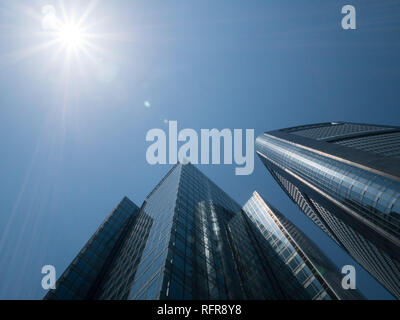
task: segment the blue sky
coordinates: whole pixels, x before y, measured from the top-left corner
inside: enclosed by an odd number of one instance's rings
[[[357,30],[341,30],[341,8],[349,1],[238,1],[161,1],[98,1],[84,21],[94,35],[87,55],[82,51],[68,61],[66,53],[60,46],[38,47],[52,37],[41,28],[41,10],[44,5],[53,5],[59,15],[61,11],[60,1],[6,1],[0,0],[0,145],[1,149],[0,186],[0,299],[39,299],[46,293],[41,287],[41,267],[46,264],[55,265],[59,276],[65,268],[115,205],[126,195],[139,205],[171,166],[151,166],[146,163],[146,132],[153,128],[168,128],[163,119],[177,120],[179,129],[224,128],[253,128],[257,136],[265,131],[302,124],[327,121],[350,121],[394,125],[399,125],[400,65],[400,5],[394,1],[350,1],[357,9]],[[355,264],[297,209],[275,183],[259,160],[255,158],[255,170],[251,176],[235,176],[233,165],[199,166],[199,168],[242,205],[256,189],[320,244],[337,265]],[[358,266],[357,284],[367,297],[377,299],[391,296]],[[88,6],[88,1],[66,1],[65,6],[70,16],[80,17]]]

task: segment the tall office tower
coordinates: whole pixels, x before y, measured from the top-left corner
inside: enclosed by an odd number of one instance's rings
[[[283,261],[289,266],[293,273],[306,289],[313,299],[335,299],[358,300],[365,299],[363,295],[357,290],[350,289],[346,290],[341,285],[343,274],[319,248],[316,244],[276,209],[267,202],[255,191],[252,196],[243,207],[243,209],[254,224],[258,228],[265,238],[275,250]]]
[[[125,240],[127,233],[137,217],[139,213],[139,208],[125,196],[122,200],[106,219],[64,272],[56,283],[56,289],[48,291],[44,299],[53,300],[93,299],[98,290],[98,286],[104,276],[110,272],[110,264],[120,249]]]
[[[256,141],[256,152],[271,174],[291,199],[299,206],[302,211],[394,295],[400,298],[400,128],[385,126],[351,123],[338,123],[334,122],[302,126],[268,132],[258,137]]]
[[[50,291],[45,298],[50,299],[163,299],[311,299],[310,294],[300,283],[289,268],[242,210],[240,206],[209,179],[191,164],[176,164],[147,197],[140,209],[125,198],[111,216],[93,237],[61,277],[55,289]],[[112,225],[111,220],[118,221],[118,225]],[[128,210],[121,210],[127,204]]]

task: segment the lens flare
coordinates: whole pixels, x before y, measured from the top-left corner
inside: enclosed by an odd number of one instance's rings
[[[57,35],[58,38],[61,43],[66,46],[75,48],[83,45],[84,41],[84,32],[76,25],[72,23],[67,23],[60,25]]]

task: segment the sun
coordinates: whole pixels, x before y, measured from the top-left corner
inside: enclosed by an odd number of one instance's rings
[[[76,54],[88,53],[89,47],[95,47],[91,40],[90,42],[90,37],[95,35],[93,32],[89,33],[90,25],[87,25],[86,20],[90,12],[94,7],[90,6],[85,10],[83,11],[82,16],[78,16],[71,14],[69,14],[64,6],[62,6],[59,13],[53,5],[47,5],[42,8],[42,26],[44,33],[48,35],[52,42],[60,45],[60,49],[66,49],[67,56],[68,55],[73,52]]]
[[[58,41],[63,45],[70,48],[77,48],[82,46],[85,42],[85,34],[83,30],[78,25],[71,22],[70,22],[59,25],[57,33],[56,34]]]

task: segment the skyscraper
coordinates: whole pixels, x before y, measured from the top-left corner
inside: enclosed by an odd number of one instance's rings
[[[275,250],[283,261],[289,266],[293,273],[306,289],[313,299],[337,299],[356,300],[365,299],[358,290],[352,289],[344,289],[341,284],[343,276],[340,271],[323,252],[319,249],[317,245],[290,221],[286,218],[276,209],[267,202],[258,192],[254,192],[252,196],[243,207],[243,209],[254,224],[261,232],[265,238]]]
[[[256,151],[263,163],[281,187],[306,215],[342,247],[394,295],[400,298],[400,127],[395,127],[353,123],[332,122],[294,127],[265,133],[256,139]]]
[[[49,290],[44,299],[62,299],[66,300],[75,299],[93,299],[97,293],[99,284],[104,277],[113,271],[110,267],[110,263],[112,262],[119,251],[127,236],[128,231],[134,223],[139,213],[139,208],[125,196],[117,206],[105,220],[95,233],[89,240],[58,280],[56,286],[56,290]]]
[[[147,197],[140,209],[130,201],[125,198],[77,256],[57,282],[56,289],[49,291],[45,298],[50,299],[245,299],[308,299],[312,298],[293,273],[243,211],[241,207],[208,178],[192,165],[176,164]],[[118,224],[112,225],[115,220]]]

